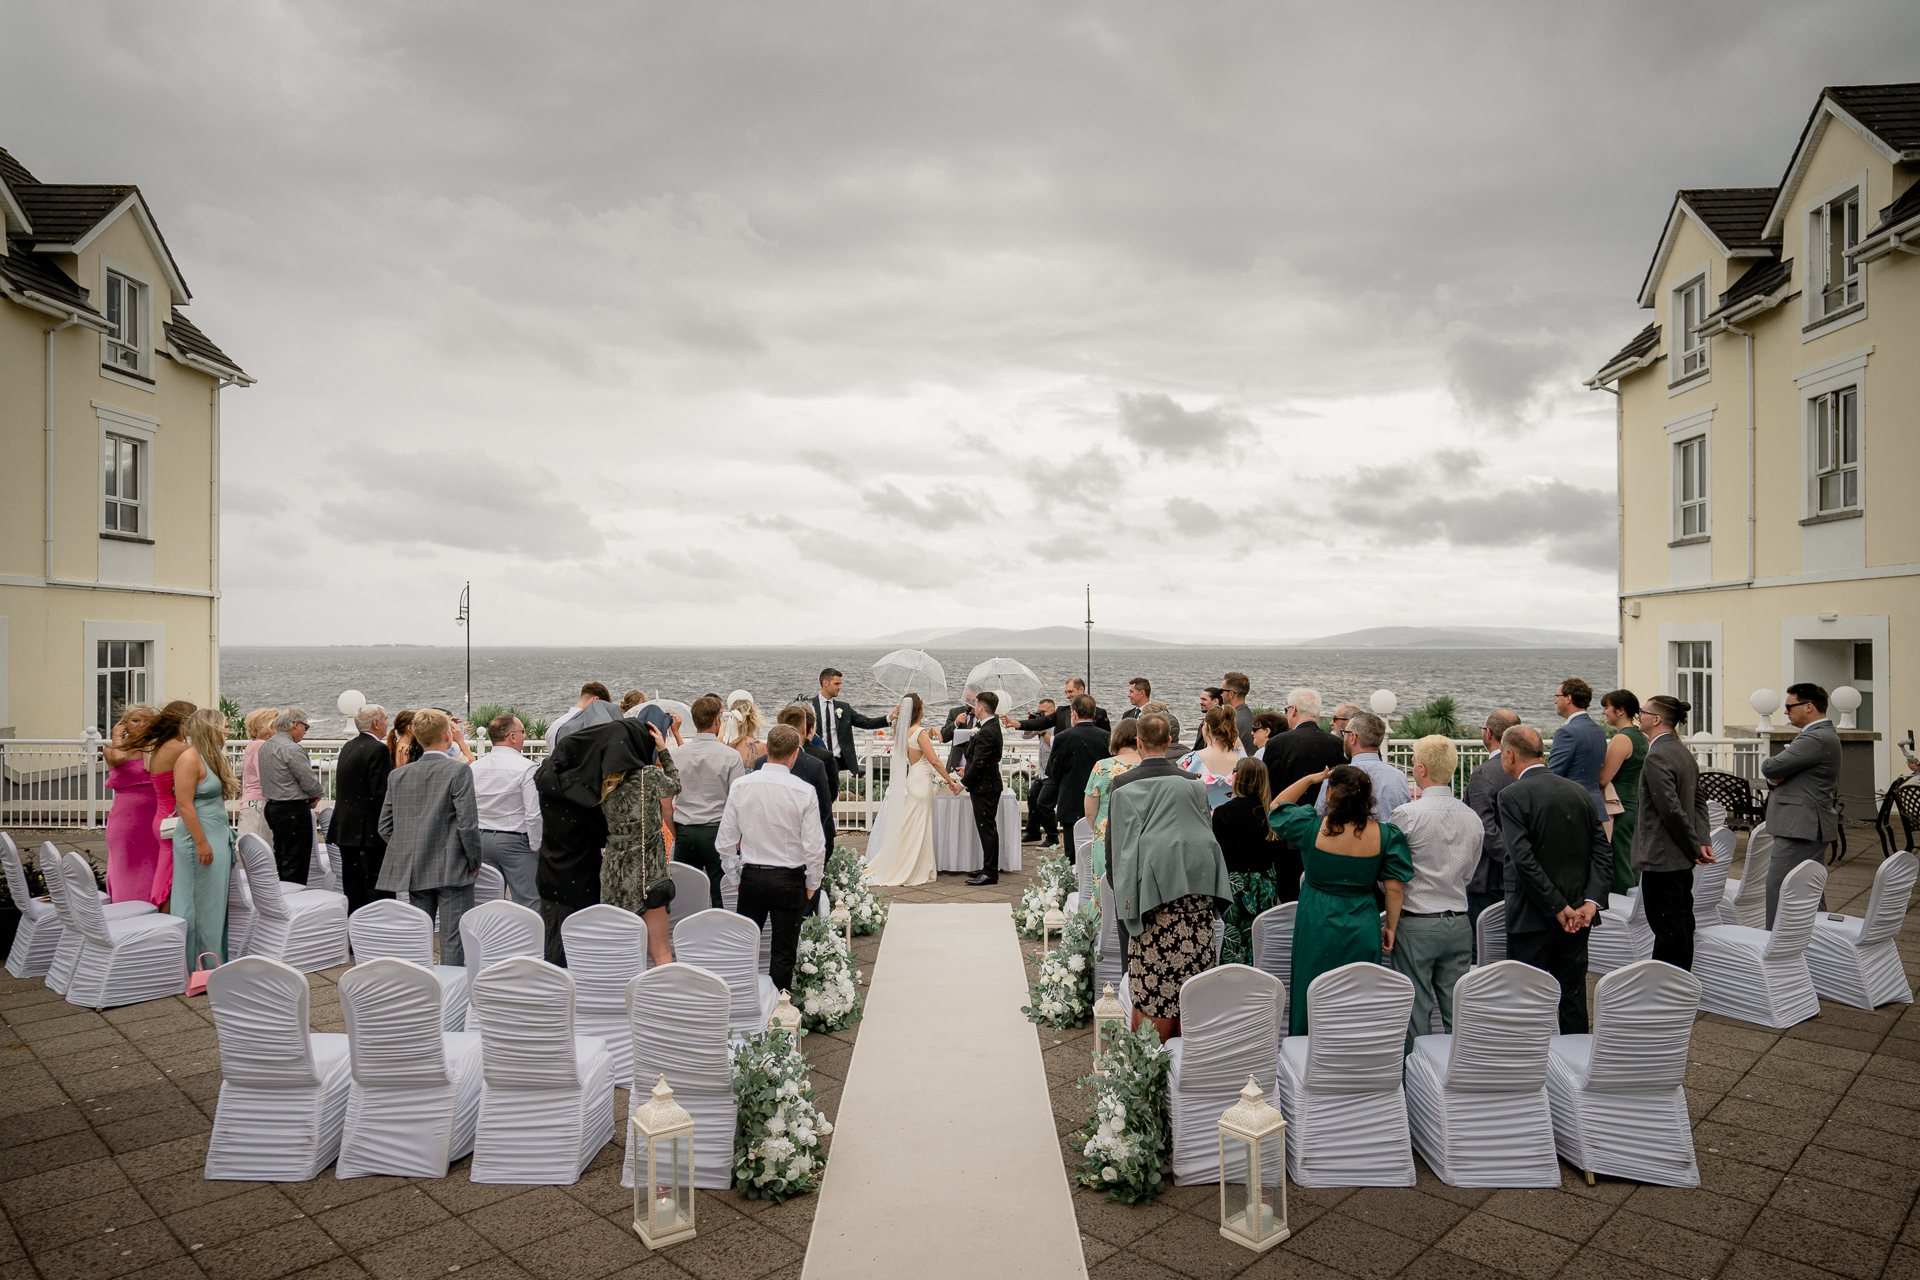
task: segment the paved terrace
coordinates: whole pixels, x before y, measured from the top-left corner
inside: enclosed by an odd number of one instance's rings
[[[203,1000],[170,999],[98,1014],[65,1004],[41,983],[0,976],[0,1150],[0,1276],[241,1280],[466,1277],[560,1280],[798,1277],[817,1196],[771,1206],[729,1193],[702,1193],[700,1237],[652,1256],[630,1231],[631,1197],[617,1186],[621,1146],[609,1145],[576,1186],[533,1188],[471,1185],[463,1159],[443,1181],[322,1176],[308,1185],[207,1182],[200,1175],[219,1079],[215,1035]],[[1901,1005],[1870,1014],[1822,1003],[1822,1016],[1782,1034],[1707,1014],[1697,1023],[1687,1087],[1704,1187],[1687,1192],[1602,1179],[1594,1188],[1567,1167],[1560,1190],[1470,1191],[1445,1187],[1421,1164],[1415,1189],[1288,1190],[1293,1238],[1263,1257],[1219,1237],[1213,1187],[1177,1188],[1151,1206],[1120,1206],[1082,1189],[1073,1198],[1090,1275],[1101,1278],[1221,1280],[1231,1276],[1374,1280],[1804,1280],[1920,1277],[1920,1015]],[[1090,1032],[1039,1029],[1064,1160],[1090,1108],[1075,1083],[1088,1069]],[[806,1039],[821,1107],[834,1118],[859,1027]],[[1029,877],[1010,874],[994,889],[968,889],[958,875],[896,895],[901,902],[1016,901]],[[1830,908],[1860,913],[1879,855],[1862,848],[1830,880]],[[342,1031],[334,971],[312,974],[314,1030]],[[1901,943],[1910,979],[1920,972],[1920,936],[1910,925]],[[862,968],[872,966],[879,938],[856,939]]]

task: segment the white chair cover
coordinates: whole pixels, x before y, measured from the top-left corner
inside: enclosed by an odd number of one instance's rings
[[[1266,910],[1254,919],[1251,932],[1252,960],[1253,966],[1271,975],[1283,983],[1283,991],[1289,999],[1291,994],[1284,985],[1291,982],[1291,952],[1298,902],[1287,902]],[[1288,1011],[1283,1003],[1278,1034],[1284,1039],[1288,1028]]]
[[[1700,1009],[1782,1030],[1819,1013],[1818,1000],[1807,963],[1806,952],[1826,879],[1826,868],[1817,862],[1805,862],[1790,872],[1782,884],[1774,929],[1770,932],[1737,925],[1716,925],[1696,930],[1693,971],[1701,986]]]
[[[338,846],[326,843],[334,808],[314,811],[313,820],[314,832],[306,883],[306,889],[339,892],[341,888],[338,872],[341,862]]]
[[[344,964],[348,961],[346,896],[332,890],[303,888],[280,881],[271,847],[256,835],[248,834],[238,838],[239,859],[247,871],[248,886],[252,897],[253,919],[248,938],[248,954],[282,961],[303,972],[311,972]]]
[[[1281,1041],[1277,1078],[1278,1103],[1288,1123],[1287,1160],[1289,1177],[1300,1186],[1413,1186],[1415,1177],[1402,1075],[1402,1051],[1415,993],[1408,977],[1370,962],[1356,962],[1319,974],[1308,987],[1309,1034]]]
[[[445,1178],[450,1161],[468,1155],[474,1144],[483,1082],[481,1037],[476,1033],[445,1031],[444,985],[427,966],[397,958],[362,959],[338,979],[338,991],[351,1051],[351,1085],[335,1177],[341,1179],[370,1175]],[[420,909],[388,902],[418,916],[420,925],[431,925]],[[465,972],[459,972],[464,996]],[[356,923],[367,906],[354,914]]]
[[[1706,805],[1708,816],[1710,834],[1727,827],[1727,812],[1725,807],[1721,802],[1709,799]]]
[[[1642,887],[1636,884],[1629,894],[1609,894],[1610,905],[1602,909],[1589,936],[1589,972],[1604,974],[1648,958],[1652,955],[1654,937],[1641,902]]]
[[[380,959],[395,959],[421,966],[435,979],[441,990],[442,1030],[452,1032],[466,1031],[470,975],[464,966],[440,966],[433,962],[433,923],[422,909],[393,899],[375,899],[354,912],[349,919],[349,933],[356,965]]]
[[[1920,864],[1912,852],[1900,851],[1884,861],[1877,871],[1864,918],[1817,913],[1806,951],[1807,965],[1818,996],[1867,1010],[1892,1002],[1912,1003],[1914,996],[1895,945],[1914,890]]]
[[[502,960],[515,957],[545,958],[545,925],[537,911],[517,903],[498,901],[463,913],[459,929],[468,978],[469,1000],[478,975],[487,967]]]
[[[1765,928],[1765,887],[1770,868],[1772,839],[1763,822],[1749,832],[1742,879],[1727,881],[1720,910],[1720,923],[1740,925],[1757,929]]]
[[[340,1144],[351,1074],[347,1035],[309,1032],[309,982],[303,973],[280,961],[255,956],[230,962],[210,972],[206,989],[218,1039],[222,1080],[204,1170],[208,1180],[308,1182],[335,1160]]]
[[[1561,1180],[1545,1083],[1549,1045],[1557,1028],[1558,984],[1547,972],[1510,959],[1476,967],[1454,986],[1454,1033],[1419,1036],[1405,1064],[1405,1088],[1413,1146],[1445,1184],[1463,1187],[1559,1187]]]
[[[1711,864],[1696,864],[1693,870],[1693,894],[1695,925],[1696,929],[1721,923],[1720,910],[1735,848],[1736,834],[1729,828],[1723,827],[1713,832],[1711,841],[1715,862]]]
[[[723,875],[721,886],[722,907],[729,911],[737,911],[740,879],[740,870],[736,867],[735,871],[729,875]],[[868,846],[869,850],[875,849],[877,842],[870,837]],[[868,859],[863,857],[863,863]],[[670,913],[670,927],[672,922]]]
[[[73,919],[61,854],[50,840],[40,845],[38,862],[55,914],[62,927],[46,977],[47,986],[62,995],[66,994],[82,944],[82,937]],[[102,912],[109,921],[124,919],[131,916],[156,914],[153,905],[142,900],[110,905],[89,873],[87,893],[102,903]]]
[[[485,1082],[469,1179],[476,1183],[571,1185],[613,1135],[614,1120],[612,1060],[602,1039],[574,1035],[574,983],[566,971],[536,958],[517,956],[489,965],[472,984],[470,997],[482,1039]],[[496,902],[489,909],[517,905]]]
[[[1507,959],[1507,938],[1504,901],[1499,901],[1491,904],[1482,911],[1475,923],[1476,965],[1490,965]]]
[[[492,901],[507,900],[507,891],[503,874],[497,866],[483,862],[476,876],[474,884],[474,906],[480,906]]]
[[[79,853],[69,852],[60,858],[58,873],[62,876],[72,934],[78,939],[77,953],[65,995],[67,1002],[84,1007],[103,1008],[122,1006],[182,993],[186,986],[186,922],[184,918],[150,912],[110,918],[99,897],[91,866]]]
[[[1218,1123],[1223,1112],[1236,1103],[1249,1076],[1262,1083],[1274,1077],[1285,993],[1283,982],[1249,965],[1231,964],[1203,972],[1182,983],[1179,999],[1181,1033],[1166,1044],[1169,1061],[1168,1105],[1172,1129],[1172,1163],[1176,1184],[1188,1185],[1218,1181],[1220,1170]],[[1245,1176],[1244,1155],[1235,1168],[1230,1152],[1230,1175]],[[1282,1172],[1277,1167],[1263,1171],[1271,1178]]]
[[[677,960],[706,969],[722,978],[729,985],[732,1031],[749,1037],[764,1031],[779,997],[770,977],[760,972],[758,961],[759,932],[745,917],[724,910],[708,908],[689,917],[673,930],[673,951]]]
[[[227,913],[228,925],[228,949],[229,961],[243,957],[248,954],[254,915],[252,895],[244,863],[237,858],[230,869]]]
[[[1076,889],[1067,897],[1064,909],[1069,915],[1077,912],[1082,904],[1091,905],[1094,901],[1094,878],[1091,858],[1088,852],[1091,842],[1091,834],[1081,835],[1088,828],[1085,819],[1076,822],[1074,838],[1076,842],[1074,866]]]
[[[5,966],[8,973],[18,979],[47,976],[66,929],[51,896],[53,885],[49,882],[50,896],[41,899],[31,895],[19,853],[11,837],[0,831],[0,857],[10,895],[20,912],[20,918]]]
[[[669,906],[669,930],[676,929],[680,922],[701,911],[710,909],[711,887],[708,876],[699,868],[687,863],[671,860],[668,865],[669,875],[675,887],[675,896]],[[727,910],[733,910],[734,906],[727,906]]]
[[[607,1045],[615,1080],[624,1082],[631,1073],[631,1033],[628,1023],[627,988],[631,980],[650,966],[645,926],[638,915],[611,904],[597,904],[574,912],[562,924],[561,931],[569,971],[575,983],[575,1034],[601,1037]]]
[[[631,1098],[644,1099],[664,1074],[679,1104],[694,1118],[694,1185],[700,1189],[723,1190],[731,1186],[737,1113],[729,1054],[730,998],[725,980],[698,966],[677,962],[647,970],[629,983],[626,995],[630,1030]],[[623,1162],[621,1186],[631,1188],[634,1182],[633,1152]]]
[[[1101,876],[1099,883],[1100,928],[1095,955],[1094,990],[1097,998],[1105,984],[1114,984],[1117,991],[1124,978],[1117,921],[1114,909],[1114,896],[1110,873]]]
[[[1701,986],[1694,976],[1667,963],[1642,961],[1601,978],[1595,991],[1593,1034],[1557,1036],[1550,1042],[1547,1080],[1557,1151],[1571,1164],[1583,1171],[1667,1186],[1698,1187],[1700,1183],[1683,1083]]]

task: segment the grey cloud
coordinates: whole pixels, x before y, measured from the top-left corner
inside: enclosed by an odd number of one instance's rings
[[[936,530],[950,529],[964,523],[975,523],[994,514],[991,505],[954,482],[940,481],[925,502],[918,501],[890,482],[861,492],[862,506],[869,512],[910,525]]]
[[[1170,456],[1183,456],[1214,451],[1251,433],[1252,427],[1244,414],[1226,404],[1195,410],[1186,409],[1166,393],[1157,392],[1121,393],[1117,398],[1118,424],[1122,435],[1146,452]]]
[[[1595,570],[1611,569],[1616,561],[1616,505],[1612,491],[1580,487],[1558,480],[1456,497],[1441,493],[1414,494],[1386,505],[1374,500],[1348,498],[1335,504],[1336,513],[1344,520],[1383,528],[1380,541],[1403,546],[1443,541],[1456,548],[1508,548],[1541,544],[1548,562]]]
[[[1197,500],[1183,497],[1173,497],[1163,502],[1163,511],[1168,521],[1184,532],[1196,532],[1207,529],[1220,529],[1227,518],[1214,508]]]
[[[605,539],[581,504],[564,493],[557,478],[543,468],[523,462],[506,463],[478,451],[403,454],[366,447],[338,460],[350,476],[348,493],[320,504],[321,523],[332,536],[393,551],[438,546],[504,552],[547,559],[590,559],[605,551]],[[482,520],[481,512],[498,512]]]
[[[1480,335],[1466,335],[1453,339],[1446,351],[1448,388],[1461,409],[1473,422],[1505,433],[1520,429],[1549,377],[1567,367],[1569,352],[1556,339],[1506,340]]]
[[[731,560],[708,548],[694,548],[686,551],[670,549],[654,551],[649,558],[660,569],[689,578],[707,582],[730,581],[739,580],[744,576],[740,567]]]

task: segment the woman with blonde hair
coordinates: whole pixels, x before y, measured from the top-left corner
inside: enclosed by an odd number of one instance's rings
[[[163,847],[155,832],[155,790],[140,750],[126,745],[156,713],[151,706],[136,704],[121,708],[119,721],[113,726],[111,741],[102,751],[109,768],[106,785],[114,794],[105,829],[108,852],[106,883],[113,902],[148,901]]]
[[[255,710],[246,716],[243,722],[248,741],[244,750],[241,772],[241,800],[238,830],[241,835],[253,834],[271,845],[273,837],[264,813],[265,799],[259,779],[257,757],[264,742],[275,734],[274,725],[281,709],[268,707]]]
[[[241,787],[228,762],[224,750],[227,722],[219,712],[201,708],[186,718],[182,731],[187,746],[174,762],[174,792],[179,814],[173,841],[171,914],[186,920],[188,965],[195,968],[202,955],[212,952],[223,964],[228,958],[226,909],[237,835],[228,824],[224,802],[241,794]]]
[[[764,716],[750,695],[743,691],[737,691],[729,700],[728,709],[722,718],[723,728],[722,738],[739,754],[746,770],[752,771],[767,757],[767,750],[760,736],[765,725]]]

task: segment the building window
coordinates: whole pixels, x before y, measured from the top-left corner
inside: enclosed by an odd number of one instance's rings
[[[1683,380],[1708,370],[1710,342],[1697,332],[1707,314],[1707,278],[1703,274],[1677,289],[1675,303],[1675,326],[1678,331],[1680,351],[1675,381]]]
[[[118,273],[108,272],[106,276],[106,318],[113,327],[106,337],[107,357],[105,363],[116,369],[144,376],[143,343],[144,300],[145,286]]]
[[[1849,510],[1859,506],[1859,455],[1858,388],[1847,388],[1820,395],[1812,401],[1815,439],[1815,513],[1820,514]]]
[[[1814,243],[1825,250],[1814,259],[1819,295],[1815,309],[1816,317],[1830,316],[1860,302],[1859,264],[1845,252],[1858,243],[1860,232],[1860,192],[1855,189],[1826,202],[1814,213]]]
[[[1706,535],[1708,531],[1708,458],[1706,437],[1702,435],[1679,442],[1674,446],[1678,481],[1676,488],[1678,507],[1676,525],[1677,535],[1682,538]]]
[[[146,702],[148,697],[150,641],[101,640],[96,642],[95,683],[96,688],[94,728],[105,737],[125,706]]]
[[[1687,725],[1677,726],[1682,732],[1693,733],[1710,728],[1715,722],[1713,711],[1714,682],[1711,641],[1678,641],[1674,646],[1674,662],[1677,697],[1691,704],[1692,710]]]
[[[141,513],[143,498],[141,480],[142,442],[109,433],[105,438],[102,460],[103,530],[139,535],[144,531]]]

